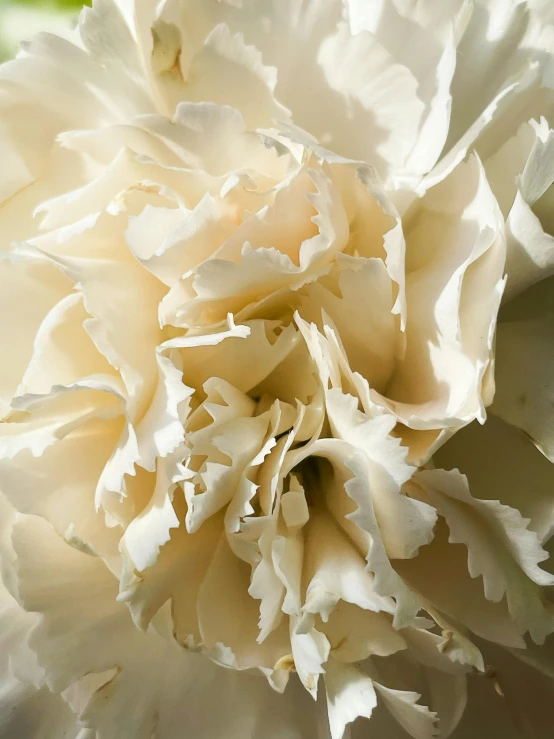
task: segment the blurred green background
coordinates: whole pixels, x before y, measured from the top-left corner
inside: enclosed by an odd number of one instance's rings
[[[22,41],[41,31],[58,32],[62,34],[69,32],[75,26],[78,13],[83,4],[83,0],[0,0],[0,60],[3,61],[12,57],[16,54]]]

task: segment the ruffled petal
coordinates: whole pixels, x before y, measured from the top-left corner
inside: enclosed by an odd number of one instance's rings
[[[6,255],[0,262],[0,272],[2,303],[1,340],[3,346],[10,347],[11,360],[2,373],[0,417],[4,417],[32,358],[35,339],[38,331],[47,314],[69,292],[70,284],[55,266],[46,264],[40,261],[23,261],[14,256]],[[29,302],[27,294],[33,294],[33,301]],[[24,301],[24,305],[19,306],[19,301]]]
[[[42,614],[41,621],[32,634],[32,644],[45,668],[48,685],[58,691],[76,681],[75,690],[82,691],[80,721],[95,731],[99,739],[147,739],[155,729],[158,736],[169,739],[186,726],[204,739],[211,737],[271,736],[283,731],[296,738],[310,736],[303,731],[315,720],[313,709],[294,692],[290,701],[285,698],[281,712],[276,711],[274,694],[263,679],[222,670],[197,656],[184,653],[155,634],[144,635],[134,628],[124,605],[116,602],[117,582],[98,559],[70,547],[39,519],[27,516],[15,525],[14,533],[20,596],[26,607]],[[197,711],[207,691],[217,696],[217,711]],[[93,672],[101,673],[91,690],[82,678]],[[46,585],[44,575],[55,562],[59,563],[56,581],[50,575]],[[198,696],[194,710],[182,698],[184,691],[189,697]],[[259,716],[272,716],[276,713],[270,724],[260,723]],[[36,556],[37,545],[41,551],[41,557]]]
[[[35,618],[30,614],[26,614],[0,582],[0,623],[2,636],[1,647],[0,674],[2,682],[0,693],[0,738],[7,739],[14,737],[25,737],[25,739],[50,739],[56,736],[63,736],[69,739],[79,739],[82,726],[61,696],[52,694],[46,686],[38,687],[25,681],[14,675],[14,666],[23,658],[18,651],[25,642],[28,631],[33,625]]]
[[[331,739],[342,739],[347,725],[360,716],[370,718],[377,703],[377,696],[371,679],[360,672],[353,666],[335,663],[332,659],[327,665],[325,680],[331,735]]]
[[[478,159],[473,156],[441,184],[429,191],[413,214],[407,236],[407,292],[408,318],[405,356],[388,389],[389,405],[403,423],[419,429],[461,425],[475,418],[484,419],[484,405],[482,397],[483,379],[491,358],[496,316],[504,283],[502,278],[505,258],[505,246],[502,217]],[[435,237],[429,242],[430,231]]]
[[[472,497],[467,486],[467,479],[456,471],[430,470],[419,472],[415,479],[424,487],[427,496],[447,522],[450,532],[449,542],[466,544],[468,551],[468,570],[472,577],[482,576],[485,596],[496,603],[506,596],[509,609],[522,633],[528,630],[534,640],[541,643],[554,628],[552,607],[543,602],[538,585],[546,586],[554,583],[553,577],[538,566],[548,557],[548,553],[542,549],[537,534],[526,527],[528,523],[517,510],[493,500],[480,500]],[[483,532],[482,526],[488,529],[488,533]]]
[[[435,465],[447,469],[457,467],[467,476],[472,495],[482,499],[497,499],[502,503],[520,511],[523,517],[529,520],[529,527],[537,533],[541,542],[547,542],[554,529],[554,510],[551,499],[551,491],[554,480],[554,469],[551,464],[519,430],[490,414],[484,427],[475,422],[459,432],[439,450],[435,457]]]

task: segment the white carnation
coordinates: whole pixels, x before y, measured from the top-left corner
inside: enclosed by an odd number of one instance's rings
[[[1,301],[0,458],[2,577],[1,739],[279,739],[342,739],[347,736],[484,737],[550,736],[551,728],[525,696],[549,691],[543,674],[553,674],[547,638],[554,630],[549,550],[554,527],[554,320],[554,194],[554,16],[548,2],[400,0],[99,0],[81,13],[78,38],[40,34],[0,70],[0,259]]]

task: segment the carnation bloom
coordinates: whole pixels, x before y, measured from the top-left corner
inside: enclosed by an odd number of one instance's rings
[[[1,323],[0,460],[2,573],[0,737],[28,739],[303,739],[551,736],[551,721],[526,696],[552,700],[549,636],[554,630],[549,547],[554,528],[554,320],[554,132],[548,126],[554,112],[554,16],[548,2],[351,0],[100,0],[81,14],[78,31],[69,40],[41,33],[0,70]]]

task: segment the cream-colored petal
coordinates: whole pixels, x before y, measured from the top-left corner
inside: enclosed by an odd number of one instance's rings
[[[371,32],[397,62],[408,68],[418,82],[418,96],[425,105],[422,123],[417,140],[406,167],[408,175],[417,177],[429,171],[436,162],[446,140],[450,119],[450,88],[456,61],[456,42],[464,23],[468,4],[456,0],[438,5],[431,2],[417,3],[400,3],[389,0],[369,4],[356,0],[348,0],[350,26],[354,34],[364,30]]]
[[[504,283],[502,278],[505,258],[505,245],[503,220],[479,160],[474,155],[441,184],[431,190],[414,209],[407,231],[407,297],[408,313],[406,353],[387,391],[388,405],[404,424],[418,429],[460,425],[476,418],[484,419],[484,404],[481,396],[484,373],[490,362],[496,315]]]
[[[326,664],[325,683],[331,733],[331,739],[344,739],[346,726],[361,716],[369,719],[378,702],[372,680],[353,666],[339,663],[332,659]]]
[[[29,737],[29,739],[50,739],[55,736],[65,736],[69,739],[76,739],[81,727],[73,713],[60,696],[52,694],[46,686],[35,685],[22,679],[22,667],[26,678],[31,677],[27,664],[29,660],[27,643],[28,633],[36,623],[36,614],[26,614],[0,581],[0,631],[2,635],[0,647],[0,677],[1,681],[0,694],[0,738],[7,739],[14,737]],[[40,669],[33,664],[34,675],[38,680],[42,677]],[[2,504],[3,516],[9,515]]]
[[[311,517],[305,528],[305,550],[303,570],[303,578],[307,585],[305,593],[305,602],[302,609],[305,613],[319,614],[324,622],[328,621],[336,607],[341,607],[339,601],[354,604],[361,608],[375,612],[383,611],[391,613],[394,609],[391,600],[380,596],[376,591],[373,577],[365,568],[363,559],[328,512],[313,511]],[[321,549],[321,540],[326,542],[325,550]]]
[[[506,267],[508,272],[507,299],[512,298],[539,280],[547,278],[554,273],[554,231],[550,217],[550,210],[548,200],[553,190],[554,174],[554,133],[543,119],[539,125],[533,125],[534,141],[525,166],[520,168],[521,175],[518,181],[518,192],[507,219],[507,232],[508,246]]]
[[[165,495],[159,508],[154,510],[162,538],[154,541],[155,549],[148,549],[140,538],[141,525],[145,522],[150,525],[152,518],[152,510],[146,512],[143,517],[131,525],[131,530],[122,543],[125,548],[122,554],[131,558],[127,566],[130,572],[122,580],[119,600],[128,603],[134,622],[145,631],[155,615],[167,600],[171,600],[175,637],[180,644],[186,645],[200,642],[196,610],[196,598],[221,534],[222,522],[220,516],[210,520],[196,534],[189,534],[182,522],[178,520],[165,490],[161,487],[158,494]],[[166,536],[171,537],[160,548]],[[152,532],[148,531],[149,538],[153,540]]]
[[[199,171],[191,173],[198,179],[198,174],[207,173],[214,177],[226,175],[236,170],[250,170],[268,176],[276,176],[279,181],[285,176],[289,157],[280,157],[284,152],[283,147],[265,137],[247,130],[240,111],[228,105],[219,105],[209,102],[181,102],[171,120],[162,116],[152,116],[141,119],[142,126],[155,135],[159,137],[174,151],[179,154],[181,161],[188,168]],[[172,120],[179,125],[173,125]]]
[[[155,3],[151,1],[140,3],[119,3],[114,0],[106,0],[97,6],[85,9],[79,20],[79,31],[82,42],[91,58],[101,68],[105,70],[106,77],[111,78],[111,85],[116,81],[117,87],[125,89],[125,98],[142,108],[144,112],[152,110],[157,103],[163,105],[163,101],[152,79],[152,71],[150,67],[150,58],[153,42],[151,32],[151,26],[154,19]]]
[[[40,327],[35,338],[33,355],[18,387],[18,394],[46,394],[55,385],[69,385],[90,375],[113,375],[113,370],[107,361],[97,350],[82,324],[91,317],[84,310],[82,294],[72,293],[57,304],[46,317]]]
[[[270,377],[275,369],[290,356],[300,341],[300,337],[291,324],[282,330],[282,326],[275,325],[271,322],[257,319],[244,324],[250,331],[250,335],[244,338],[231,336],[215,346],[190,346],[180,352],[183,364],[185,382],[194,388],[200,388],[211,377],[221,377],[242,392],[247,393]],[[245,366],[244,359],[246,353],[250,360]]]
[[[184,441],[185,433],[183,425],[190,409],[190,399],[194,390],[183,383],[182,373],[169,357],[163,355],[164,344],[157,351],[157,359],[159,375],[157,387],[146,412],[136,425],[137,442],[140,456],[140,466],[151,471],[155,468],[156,458],[163,458],[175,451],[180,444]]]
[[[10,353],[10,362],[5,364],[2,374],[0,404],[0,418],[8,412],[10,402],[32,358],[35,339],[41,325],[48,313],[69,291],[69,283],[56,267],[38,261],[22,260],[14,256],[6,256],[0,262],[0,274],[2,303],[0,307],[2,318],[0,325],[2,346]],[[30,294],[34,295],[32,302],[27,298]]]
[[[301,602],[299,591],[302,579],[303,561],[303,542],[301,537],[286,537],[283,543],[283,529],[280,523],[281,497],[284,477],[282,469],[289,451],[304,420],[304,409],[301,405],[290,433],[275,442],[280,415],[277,405],[273,407],[278,411],[272,423],[270,437],[271,443],[266,445],[255,461],[261,461],[262,454],[265,458],[257,478],[258,501],[264,515],[257,518],[244,517],[241,528],[247,537],[250,533],[258,537],[257,546],[259,553],[255,550],[251,583],[248,591],[249,595],[260,600],[259,643],[263,642],[282,622],[282,612],[289,613],[295,617],[299,615]],[[248,513],[254,513],[254,508],[250,506]],[[297,483],[292,481],[292,491]]]
[[[73,279],[81,284],[85,308],[92,318],[87,321],[85,327],[99,351],[107,358],[111,365],[120,371],[129,395],[129,412],[132,418],[142,415],[155,389],[155,384],[158,378],[158,367],[155,348],[162,338],[156,314],[156,307],[163,293],[161,284],[138,264],[113,261],[83,260],[76,258],[64,260]],[[125,290],[120,289],[125,284]]]
[[[437,609],[455,621],[464,625],[480,636],[506,646],[523,647],[524,642],[504,602],[494,603],[485,599],[481,582],[470,577],[467,568],[467,549],[462,546],[448,543],[447,529],[443,521],[439,518],[433,542],[421,550],[417,558],[410,560],[397,560],[394,567],[409,587]]]
[[[482,500],[471,497],[466,478],[457,471],[431,470],[418,473],[416,479],[423,487],[429,499],[445,519],[450,531],[449,542],[466,544],[468,551],[468,572],[474,578],[482,575],[485,597],[497,603],[506,595],[508,607],[522,633],[529,631],[535,642],[542,643],[548,633],[554,630],[554,614],[548,604],[544,603],[538,586],[545,586],[554,583],[554,577],[538,566],[548,557],[548,553],[542,549],[538,536],[527,527],[528,522],[516,509],[506,506],[495,500]]]
[[[525,167],[537,136],[531,123],[525,123],[520,126],[515,135],[510,138],[496,151],[485,158],[483,162],[489,183],[498,201],[500,207],[505,218],[510,213],[518,192],[518,180]],[[508,244],[508,264],[513,258],[510,254],[510,244]],[[509,275],[509,281],[517,278],[517,274]],[[508,272],[512,271],[508,266]],[[507,291],[511,290],[508,286]]]
[[[290,638],[292,649],[292,654],[296,671],[306,691],[316,700],[318,692],[318,685],[320,676],[325,673],[325,665],[328,661],[330,650],[330,645],[327,637],[313,626],[313,620],[302,624],[301,629],[297,619],[294,617],[290,619],[291,633]]]
[[[79,716],[82,722],[96,731],[98,739],[147,739],[155,728],[160,739],[174,739],[175,732],[190,731],[202,739],[237,739],[246,735],[259,739],[283,732],[296,739],[311,737],[315,716],[312,709],[294,689],[290,697],[276,696],[264,679],[221,669],[202,657],[184,652],[155,634],[141,634],[134,626],[124,605],[116,602],[117,583],[99,560],[69,547],[38,519],[29,516],[16,524],[14,542],[18,557],[19,592],[27,608],[41,612],[43,619],[32,635],[32,644],[45,666],[49,685],[59,690],[93,672],[102,673],[92,691],[83,683],[82,701],[87,705]],[[205,705],[206,695],[213,696],[212,710]],[[191,700],[182,701],[185,693]],[[44,572],[50,573],[45,583]]]
[[[541,542],[546,542],[554,530],[554,509],[551,492],[554,481],[554,469],[551,464],[522,432],[491,414],[483,427],[475,422],[459,432],[437,452],[434,465],[447,469],[457,467],[467,476],[472,496],[487,500],[498,500],[502,503],[518,510],[525,519],[530,519],[529,528],[537,532]]]
[[[346,260],[338,278],[339,297],[318,282],[313,283],[306,288],[307,299],[302,302],[299,313],[306,320],[315,322],[322,331],[324,320],[322,311],[330,317],[344,347],[352,370],[364,376],[373,388],[383,392],[392,373],[399,339],[393,314],[393,287],[384,262],[378,259]]]
[[[392,182],[402,169],[415,142],[424,105],[416,94],[417,83],[409,70],[395,61],[373,35],[363,30],[353,37],[346,25],[341,25],[335,34],[326,38],[319,49],[318,58],[330,89],[326,103],[331,103],[333,93],[349,112],[350,124],[332,127],[331,111],[318,122],[312,112],[311,120],[295,117],[298,123],[316,136],[322,144],[346,157],[371,163],[387,181]]]
[[[214,199],[207,193],[191,212],[184,212],[180,208],[169,209],[153,208],[147,205],[140,215],[130,219],[130,225],[126,232],[126,240],[130,248],[149,270],[170,287],[188,271],[213,255],[224,241],[232,235],[237,225],[226,204],[218,199]],[[160,231],[167,235],[160,245]]]
[[[333,480],[328,482],[324,489],[326,503],[339,525],[363,553],[367,561],[367,570],[375,574],[374,586],[377,594],[384,597],[391,596],[396,599],[395,624],[398,628],[408,624],[416,614],[420,607],[416,596],[404,583],[391,566],[382,538],[372,498],[371,473],[365,455],[349,444],[339,439],[321,439],[308,447],[292,453],[291,458],[286,467],[290,469],[308,455],[319,456],[328,459],[334,468]]]
[[[14,409],[7,420],[0,423],[0,456],[4,459],[11,459],[22,451],[28,450],[37,458],[58,440],[90,420],[99,418],[109,420],[121,414],[120,396],[110,383],[111,379],[100,376],[66,386],[54,386],[50,394],[42,395],[22,395],[12,402]]]
[[[368,32],[352,36],[346,24],[337,29],[341,14],[340,6],[327,0],[311,0],[300,7],[289,1],[285,4],[264,0],[254,11],[246,4],[238,10],[223,9],[221,14],[233,29],[244,33],[245,39],[263,52],[264,62],[277,68],[276,96],[291,112],[295,123],[315,136],[321,144],[343,156],[377,165],[381,172],[386,175],[405,158],[415,140],[423,105],[416,95],[417,82],[408,69],[397,63],[376,38]],[[350,109],[348,118],[341,113],[345,108]],[[391,96],[385,93],[392,89],[396,91]],[[303,69],[303,74],[298,76],[297,69]],[[399,100],[405,101],[403,110]]]
[[[446,148],[457,141],[486,108],[489,102],[531,61],[540,60],[543,46],[540,40],[540,21],[527,4],[516,4],[502,0],[479,1],[475,5],[459,47],[457,64],[452,86],[453,103],[451,128]]]
[[[247,233],[243,242],[240,229],[233,243],[234,251],[227,255],[228,244],[223,245],[219,254],[199,266],[192,281],[193,297],[180,311],[186,325],[195,326],[219,322],[228,311],[235,312],[289,284],[295,290],[330,270],[333,258],[345,247],[348,237],[348,226],[344,209],[335,184],[323,171],[311,169],[307,172],[317,192],[305,194],[315,211],[314,222],[317,227],[316,233],[300,234],[297,259],[292,259],[286,251],[281,251],[278,239],[276,247],[271,245],[270,237],[261,223],[262,239],[259,235],[249,241]],[[302,208],[301,201],[296,207]],[[260,238],[261,244],[255,243]]]
[[[371,612],[354,605],[346,603],[339,603],[330,616],[328,621],[323,627],[323,631],[331,643],[331,656],[336,660],[347,663],[359,662],[373,656],[387,657],[407,648],[407,643],[400,631],[393,628],[391,616],[387,614]]]
[[[116,553],[120,533],[106,528],[103,514],[95,509],[95,491],[104,467],[108,461],[118,440],[121,429],[121,423],[93,420],[85,423],[45,450],[39,458],[34,458],[29,450],[23,451],[10,461],[0,460],[0,474],[2,478],[2,491],[19,511],[43,516],[56,528],[60,535],[81,541],[83,546],[89,545],[101,554],[108,556]]]
[[[417,702],[421,696],[417,693],[392,689],[374,681],[374,685],[379,697],[396,720],[414,739],[432,739],[436,731],[436,715],[425,706]]]
[[[277,70],[263,64],[261,52],[254,47],[246,45],[242,34],[232,34],[228,26],[220,23],[207,37],[202,48],[192,59],[187,83],[184,89],[184,97],[192,101],[203,102],[208,101],[223,105],[230,105],[242,112],[246,126],[252,129],[271,125],[273,119],[286,119],[289,114],[286,108],[279,104],[273,96],[277,80]]]
[[[236,661],[235,665],[239,667],[274,668],[280,660],[290,654],[290,643],[288,631],[285,623],[266,638],[261,645],[257,643],[259,614],[259,607],[255,600],[245,596],[250,580],[250,567],[234,555],[224,534],[215,547],[205,576],[198,593],[197,606],[198,619],[201,637],[206,647],[213,648],[220,644],[229,648]]]
[[[434,510],[408,497],[401,492],[401,486],[411,478],[414,469],[407,464],[407,451],[391,433],[395,425],[395,418],[385,413],[372,419],[357,411],[357,401],[351,396],[344,396],[335,388],[328,392],[327,403],[328,413],[335,437],[342,439],[365,453],[368,463],[368,472],[372,490],[372,500],[382,537],[389,556],[393,558],[409,558],[415,555],[420,547],[431,542],[436,516]]]
[[[183,454],[183,450],[177,450],[174,455],[158,460],[156,474],[156,482],[152,496],[146,507],[131,522],[125,531],[121,541],[121,546],[130,559],[134,570],[143,571],[155,565],[161,547],[169,541],[171,529],[178,527],[180,523],[173,507],[173,497],[176,484],[186,475],[180,464]]]

